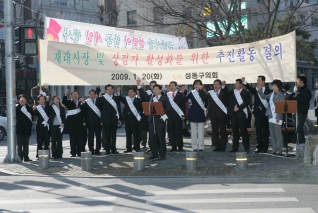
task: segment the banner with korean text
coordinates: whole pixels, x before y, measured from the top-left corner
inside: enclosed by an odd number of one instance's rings
[[[67,43],[80,44],[92,46],[100,46],[126,49],[147,50],[169,50],[188,49],[187,41],[185,37],[179,37],[171,35],[155,33],[130,29],[119,28],[107,26],[91,24],[47,17],[45,17],[45,40]]]
[[[137,78],[141,79],[145,83],[155,79],[159,84],[169,84],[170,81],[176,81],[180,84],[192,84],[194,80],[198,79],[202,80],[203,84],[212,84],[215,79],[225,80],[229,83],[234,83],[237,78],[246,77],[248,82],[255,82],[258,75],[264,75],[268,83],[275,79],[279,79],[285,82],[293,82],[296,78],[296,61],[295,32],[282,36],[273,38],[252,43],[196,49],[155,51],[111,48],[105,47],[80,45],[40,40],[40,64],[42,84],[55,85],[103,85],[107,84],[122,85],[135,85]]]

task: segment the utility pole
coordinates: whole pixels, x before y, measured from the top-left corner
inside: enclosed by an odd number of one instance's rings
[[[16,149],[16,113],[15,109],[16,97],[16,85],[15,72],[14,35],[14,30],[13,7],[13,0],[4,0],[4,14],[5,36],[5,63],[6,85],[6,89],[7,111],[7,124],[8,128],[7,137],[7,148],[8,152],[4,162],[10,163],[11,162],[21,162],[21,159],[17,156]]]

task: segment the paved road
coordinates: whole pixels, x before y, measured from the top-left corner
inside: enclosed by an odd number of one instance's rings
[[[78,178],[56,177],[10,177],[0,176],[0,212],[46,213],[85,212],[113,212],[148,213],[153,212],[162,213],[166,212],[211,213],[309,213],[318,212],[318,186],[309,184],[268,183],[264,182],[248,183],[239,181],[208,178],[123,178],[119,179],[105,178]]]

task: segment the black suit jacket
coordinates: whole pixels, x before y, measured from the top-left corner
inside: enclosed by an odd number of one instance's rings
[[[161,95],[158,101],[159,102],[161,102],[163,106],[164,112],[167,115],[167,117],[172,109],[169,99],[165,96]],[[160,122],[160,121],[164,122],[163,121],[161,118],[161,116],[154,116],[155,120],[155,122]],[[152,119],[150,115],[148,118],[148,121]],[[169,120],[169,117],[168,118]]]
[[[98,97],[96,103],[97,107],[100,109],[101,113],[101,117],[100,122],[104,124],[111,123],[113,123],[117,125],[118,121],[119,120],[121,120],[121,114],[120,101],[118,96],[114,96],[113,94],[113,100],[115,101],[119,115],[119,119],[118,119],[116,115],[116,111],[112,105],[102,96],[103,97]]]
[[[227,117],[227,113],[226,115],[223,111],[216,103],[213,99],[209,92],[208,93],[204,93],[204,98],[209,100],[208,111],[208,116],[209,118],[213,118],[226,119]],[[224,105],[227,109],[227,107],[229,103],[229,99],[228,97],[223,90],[221,90],[219,96],[218,96],[220,100]],[[211,92],[215,92],[214,90]]]
[[[318,90],[316,90],[315,93],[314,98],[314,102],[315,116],[318,117]]]
[[[84,112],[85,118],[85,120],[88,126],[93,126],[97,124],[100,125],[100,119],[99,117],[87,103],[86,100],[82,105],[81,103],[80,109]],[[97,102],[98,96],[95,101],[95,105],[97,106]]]
[[[65,122],[64,133],[80,136],[83,136],[84,134],[85,128],[83,124],[85,121],[85,115],[83,111],[82,111],[75,115],[71,115],[67,117]],[[76,105],[74,101],[70,100],[67,100],[67,96],[64,96],[63,99],[62,103],[66,106],[68,110],[72,110],[76,109]],[[80,108],[81,104],[81,103],[82,102],[78,101],[78,108]]]
[[[32,124],[33,124],[31,120],[21,111],[22,106],[19,104],[17,104],[16,107],[16,134],[21,135],[26,135],[30,136],[32,132]],[[28,105],[27,104],[25,105],[27,110],[31,115],[32,119],[33,117],[33,112],[32,108]]]
[[[221,90],[226,94],[226,95],[231,97],[230,102],[228,108],[228,115],[231,116],[236,112],[234,112],[235,104],[239,109],[236,113],[239,118],[246,118],[246,116],[243,110],[245,108],[247,108],[250,101],[250,94],[247,90],[243,89],[242,90],[240,94],[243,101],[243,102],[240,106],[239,103],[238,103],[234,93],[234,90],[229,91],[227,87],[225,85],[225,88]]]
[[[261,107],[263,112],[266,112],[266,109],[259,97],[258,92],[256,88],[251,86],[248,83],[245,85],[246,87],[249,91],[251,93],[254,95],[254,103],[253,114],[257,114],[260,110],[259,107]],[[272,93],[272,90],[271,90],[267,88],[265,88],[264,95]],[[266,101],[268,101],[267,99]]]
[[[39,132],[43,130],[44,128],[48,128],[46,127],[48,126],[44,127],[44,125],[42,123],[44,120],[42,116],[38,110],[39,109],[35,109],[34,112],[34,116],[37,116],[38,117],[36,127],[36,131]],[[45,106],[44,110],[48,117],[49,117],[50,111],[49,101],[48,103],[46,100],[45,105]]]
[[[49,108],[49,120],[48,122],[51,127],[53,124],[54,119],[56,116],[55,110],[54,110],[52,105],[50,105]],[[60,111],[60,115],[62,122],[62,124],[65,124],[65,116],[66,116],[65,112],[65,108],[61,106],[59,107]]]
[[[181,92],[176,92],[176,94],[174,98],[174,101],[179,107],[182,111],[185,117],[185,106],[182,94]],[[181,119],[178,113],[171,107],[172,108],[168,113],[167,115],[169,119]],[[168,100],[170,103],[169,99],[168,97]]]
[[[126,97],[119,96],[121,102],[125,104],[125,109],[124,107],[123,115],[122,119],[125,121],[134,122],[139,122],[131,110],[126,99]],[[142,106],[142,100],[138,98],[135,97],[133,103],[140,117],[143,111]]]

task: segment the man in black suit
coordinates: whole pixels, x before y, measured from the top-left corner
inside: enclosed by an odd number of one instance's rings
[[[92,88],[89,92],[89,99],[85,100],[82,97],[81,101],[82,105],[81,104],[80,109],[84,111],[86,116],[86,123],[88,130],[88,146],[91,153],[92,151],[92,155],[100,155],[101,143],[101,126],[100,121],[101,113],[99,109],[96,105],[97,97],[96,91]],[[94,151],[94,148],[94,135],[96,135],[96,147]]]
[[[172,110],[169,111],[167,115],[169,119],[168,120],[168,129],[169,137],[172,147],[173,148],[169,151],[177,151],[177,147],[179,152],[180,151],[184,151],[183,148],[182,126],[182,123],[185,118],[185,113],[184,106],[183,97],[181,93],[177,91],[177,82],[173,81],[169,84],[170,92],[167,92],[167,96],[172,107]]]
[[[116,148],[116,136],[117,126],[121,121],[120,101],[118,97],[114,96],[114,89],[112,85],[109,84],[105,86],[106,94],[103,96],[98,98],[97,100],[97,104],[96,104],[99,109],[101,113],[101,117],[100,121],[103,126],[104,136],[105,134],[106,140],[105,148],[106,152],[106,155],[113,154],[117,154],[118,152]]]
[[[248,116],[247,107],[250,101],[250,93],[247,91],[243,89],[243,84],[241,79],[236,79],[235,87],[236,88],[231,91],[229,91],[225,85],[227,83],[224,81],[222,81],[222,91],[227,95],[231,97],[230,102],[228,108],[228,115],[230,116],[231,120],[232,129],[233,137],[233,146],[231,151],[229,152],[236,152],[238,151],[239,143],[239,129],[242,136],[242,140],[245,152],[249,153],[250,144],[249,144],[247,128],[247,118]]]
[[[208,117],[211,121],[213,134],[212,135],[212,142],[216,148],[212,151],[219,151],[224,152],[226,148],[227,144],[228,137],[226,131],[226,125],[228,118],[227,112],[228,100],[228,95],[227,97],[223,90],[221,90],[222,84],[221,80],[217,79],[214,82],[214,90],[210,90],[207,95],[204,93],[205,98],[209,100],[208,113]]]
[[[137,81],[138,91],[141,98],[142,102],[149,102],[151,98],[154,94],[153,93],[153,87],[158,83],[155,81],[151,81],[150,84],[150,90],[147,90],[145,93],[143,90],[144,84],[141,84],[140,86],[140,80],[138,79]],[[146,145],[147,139],[147,132],[149,132],[149,124],[147,116],[145,116],[144,111],[141,115],[142,119],[141,121],[142,125],[142,144],[145,148]],[[151,138],[149,136],[149,140],[148,144],[150,148],[146,151],[149,152],[151,151],[151,145],[150,147],[151,142]],[[142,90],[142,93],[140,93],[140,90]],[[138,86],[138,82],[139,80],[139,84]]]
[[[27,98],[24,94],[20,94],[22,95],[19,95],[19,104],[16,105],[16,131],[17,137],[18,151],[18,155],[22,161],[24,160],[25,162],[29,161],[33,161],[29,158],[29,139],[31,135],[32,131],[32,127],[33,111],[31,107],[27,104]]]
[[[142,103],[141,99],[136,98],[136,89],[134,88],[129,88],[128,91],[128,95],[127,97],[117,96],[121,99],[120,100],[125,106],[123,114],[123,121],[125,121],[126,141],[126,146],[127,150],[123,152],[126,153],[132,152],[132,137],[133,135],[134,146],[134,150],[137,152],[141,151],[140,150],[140,136],[139,138],[140,130],[141,114],[143,110],[142,107]]]
[[[71,157],[76,157],[76,153],[79,157],[81,156],[81,152],[85,152],[84,141],[84,132],[86,129],[85,127],[86,125],[84,112],[80,109],[81,103],[79,100],[79,94],[76,90],[71,92],[71,99],[73,100],[67,100],[67,96],[70,90],[66,90],[62,103],[67,107],[68,111],[66,115],[67,118],[65,124],[64,133],[68,133],[70,137],[70,142],[71,152],[70,150]]]
[[[138,78],[137,82],[137,86],[140,93],[141,97],[149,97],[149,101],[152,102],[161,102],[163,106],[165,114],[166,115],[160,116],[154,116],[154,121],[152,116],[148,116],[149,125],[149,129],[151,141],[150,145],[152,154],[149,159],[152,160],[165,160],[166,150],[165,136],[166,134],[166,123],[167,115],[171,109],[171,106],[169,101],[168,98],[162,95],[162,86],[157,84],[153,86],[153,95],[149,96],[144,92],[140,85],[140,81]],[[159,148],[159,153],[158,150],[158,146]]]
[[[245,76],[241,79],[243,83],[246,87],[254,96],[254,104],[253,113],[255,118],[256,136],[257,140],[257,144],[256,148],[254,152],[257,153],[267,153],[269,141],[269,129],[268,116],[265,115],[267,109],[269,105],[267,100],[260,97],[258,93],[258,89],[262,88],[263,93],[266,95],[266,94],[270,94],[272,91],[266,88],[265,87],[265,77],[260,75],[257,79],[257,87],[255,88],[251,86],[245,81]]]
[[[37,100],[37,101],[39,105],[38,106],[34,105],[33,108],[34,112],[34,116],[38,117],[36,126],[37,138],[37,151],[36,158],[38,158],[38,151],[43,149],[42,147],[44,144],[44,150],[48,150],[49,148],[49,122],[48,124],[49,116],[49,102],[50,98],[49,96],[45,97],[42,95],[38,95]]]

